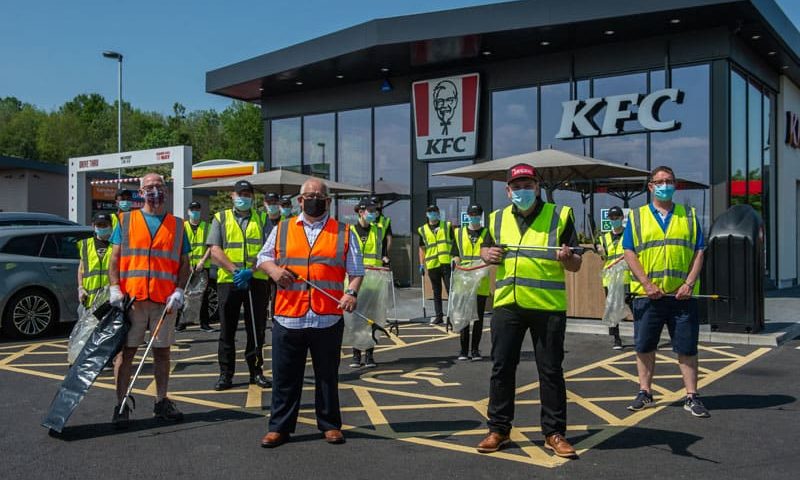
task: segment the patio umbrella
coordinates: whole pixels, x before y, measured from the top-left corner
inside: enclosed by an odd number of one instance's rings
[[[380,198],[384,203],[384,208],[389,206],[401,200],[406,200],[411,198],[410,191],[410,187],[406,187],[384,180],[382,177],[375,181],[373,192],[372,190],[371,195],[372,196]],[[352,194],[345,194],[342,196],[350,196],[357,197],[362,196],[364,194],[354,193]]]
[[[649,177],[646,176],[642,177],[612,178],[589,180],[578,180],[566,182],[559,189],[573,191],[581,193],[585,204],[586,198],[595,193],[606,193],[622,200],[625,208],[629,206],[629,201],[647,192],[647,185]],[[698,190],[707,189],[708,185],[686,179],[678,178],[676,181],[676,190]]]
[[[328,187],[330,193],[352,193],[369,194],[370,190],[337,182],[282,169],[277,169],[266,172],[227,179],[185,187],[193,189],[198,188],[213,190],[232,190],[235,183],[241,180],[248,180],[256,190],[264,193],[271,192],[281,195],[294,195],[298,194],[303,183],[309,179],[316,178],[323,181]]]

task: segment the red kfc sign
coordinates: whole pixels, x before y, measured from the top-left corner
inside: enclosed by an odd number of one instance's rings
[[[479,97],[479,75],[475,73],[415,82],[412,87],[415,127],[416,158],[422,161],[467,158],[473,158],[476,153],[477,125]]]

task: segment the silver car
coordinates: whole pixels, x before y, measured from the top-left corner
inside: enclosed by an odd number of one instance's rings
[[[77,272],[79,261],[78,241],[92,236],[93,228],[76,225],[72,226],[51,225],[47,226],[0,227],[0,309],[3,334],[19,338],[33,338],[44,334],[59,322],[73,322],[77,320],[78,295],[77,290]]]

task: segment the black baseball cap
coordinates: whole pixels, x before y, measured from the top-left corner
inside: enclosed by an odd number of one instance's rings
[[[269,202],[278,202],[280,201],[280,197],[275,193],[270,192],[265,195],[264,200],[264,201]]]
[[[622,209],[618,206],[614,206],[609,209],[608,216],[611,217],[623,217],[624,213]]]
[[[105,223],[112,224],[112,218],[109,214],[105,213],[98,213],[94,215],[92,223],[95,224],[101,223]]]
[[[130,190],[123,189],[119,189],[115,194],[115,198],[125,197],[129,198],[133,198]]]
[[[200,209],[202,208],[201,204],[197,201],[193,201],[188,205],[188,209],[190,210],[195,209]]]
[[[433,203],[426,208],[426,212],[430,212],[434,211],[438,212],[439,211],[439,207]]]
[[[239,193],[244,191],[248,191],[252,193],[254,192],[254,189],[251,183],[245,180],[240,180],[235,183],[234,188],[234,192]]]
[[[376,196],[372,196],[369,200],[376,205],[382,203],[382,199],[380,197]]]
[[[280,205],[283,206],[291,206],[292,204],[291,200],[291,196],[287,195],[285,195],[280,198]]]
[[[481,206],[478,204],[472,204],[468,207],[467,212],[467,214],[472,215],[479,215],[483,214],[483,210]]]

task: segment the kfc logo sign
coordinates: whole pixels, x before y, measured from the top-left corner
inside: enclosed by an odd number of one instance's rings
[[[476,154],[477,121],[479,96],[479,74],[467,74],[463,75],[416,82],[412,85],[415,125],[416,158],[423,161],[442,159],[471,158]]]
[[[793,148],[800,148],[800,117],[797,113],[786,111],[786,143]]]

